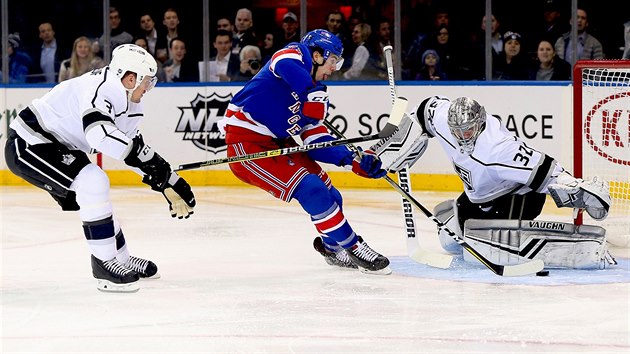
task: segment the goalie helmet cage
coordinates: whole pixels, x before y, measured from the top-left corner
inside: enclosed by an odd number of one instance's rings
[[[608,218],[600,223],[589,219],[588,224],[597,224],[607,229],[607,240],[617,246],[630,247],[630,60],[589,60],[575,63],[573,74],[574,138],[573,162],[574,176],[584,178],[591,178],[597,175],[609,182],[612,201]],[[575,220],[577,224],[582,224],[582,216]]]

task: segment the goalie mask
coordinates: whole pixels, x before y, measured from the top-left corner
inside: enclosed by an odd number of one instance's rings
[[[477,101],[467,97],[459,97],[452,102],[448,110],[448,116],[447,121],[451,132],[460,146],[462,151],[469,155],[473,152],[476,140],[485,127],[486,119],[486,113],[484,107],[480,105]]]
[[[137,75],[134,89],[126,89],[130,95],[140,84],[144,84],[146,92],[154,87],[157,80],[156,76],[157,70],[157,64],[154,58],[146,50],[139,46],[132,44],[126,44],[116,47],[112,53],[112,59],[109,65],[110,68],[119,79],[122,79],[127,72],[132,72]]]

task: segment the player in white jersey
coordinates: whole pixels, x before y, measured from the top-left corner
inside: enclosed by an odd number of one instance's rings
[[[121,292],[137,292],[139,277],[158,278],[157,266],[151,261],[130,255],[120,226],[114,218],[109,193],[109,179],[102,169],[90,161],[87,154],[100,152],[112,158],[123,161],[143,176],[143,182],[166,197],[172,217],[186,218],[193,213],[195,198],[188,183],[171,170],[170,164],[145,144],[137,126],[143,116],[142,97],[155,85],[157,65],[152,56],[139,46],[127,44],[115,48],[109,66],[60,83],[42,97],[35,100],[11,122],[5,150],[6,161],[10,170],[30,183],[49,192],[64,211],[78,211],[90,250],[93,275],[97,280],[99,290]]]
[[[610,203],[610,197],[607,183],[596,177],[591,180],[575,179],[552,157],[527,145],[503,126],[499,118],[486,113],[484,107],[471,98],[461,97],[452,101],[446,97],[434,96],[424,100],[410,112],[408,118],[412,125],[404,136],[415,130],[415,139],[406,139],[401,148],[395,144],[403,139],[391,138],[397,142],[382,141],[372,148],[383,161],[383,166],[393,172],[411,159],[412,165],[425,150],[428,137],[438,140],[464,185],[464,192],[455,201],[448,200],[435,207],[435,216],[460,238],[464,238],[468,244],[479,243],[503,251],[514,253],[512,258],[525,257],[533,258],[544,252],[548,253],[543,260],[548,264],[572,267],[601,267],[600,263],[608,254],[605,248],[605,230],[588,226],[578,229],[571,224],[535,223],[523,225],[520,220],[532,221],[541,213],[547,194],[551,195],[558,207],[572,207],[576,212],[584,210],[594,219],[602,220],[607,216]],[[553,254],[557,249],[578,239],[583,243],[591,242],[593,247],[580,251],[591,256],[567,259],[566,254]],[[439,229],[439,237],[444,249],[452,253],[461,253],[462,247],[443,229]],[[469,229],[474,233],[483,235],[471,241],[465,238]],[[512,237],[506,237],[506,229],[515,230]],[[554,251],[545,250],[544,246],[553,243]],[[477,223],[465,223],[471,219],[484,219]],[[575,252],[575,246],[568,246],[567,253]],[[543,234],[544,242],[540,242],[539,234]],[[540,245],[534,247],[534,237]]]

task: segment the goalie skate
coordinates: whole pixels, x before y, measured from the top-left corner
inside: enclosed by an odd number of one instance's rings
[[[92,255],[91,260],[93,275],[97,280],[97,289],[106,292],[137,292],[139,289],[138,281],[140,276],[135,272],[128,269],[115,258],[107,261],[102,261]]]
[[[361,272],[368,274],[388,275],[392,272],[389,266],[389,260],[384,256],[375,251],[359,236],[357,242],[351,247],[345,250],[349,257],[358,267]]]
[[[338,252],[336,252],[326,249],[322,238],[317,236],[314,240],[313,245],[316,251],[318,251],[325,259],[326,263],[332,266],[338,266],[338,267],[355,269],[359,268],[352,261],[347,254],[343,249]]]
[[[157,266],[152,262],[148,260],[133,256],[130,256],[126,263],[123,265],[127,268],[137,273],[140,278],[156,279],[160,278],[160,274],[156,272],[158,271]]]

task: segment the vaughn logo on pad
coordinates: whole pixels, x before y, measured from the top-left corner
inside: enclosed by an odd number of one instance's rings
[[[227,147],[224,139],[224,135],[218,129],[217,122],[224,117],[228,105],[233,96],[231,93],[226,96],[220,96],[215,93],[207,97],[198,94],[190,103],[190,106],[179,107],[181,114],[175,132],[178,133],[183,133],[183,140],[191,141],[197,148],[207,151],[218,153],[226,150]]]

